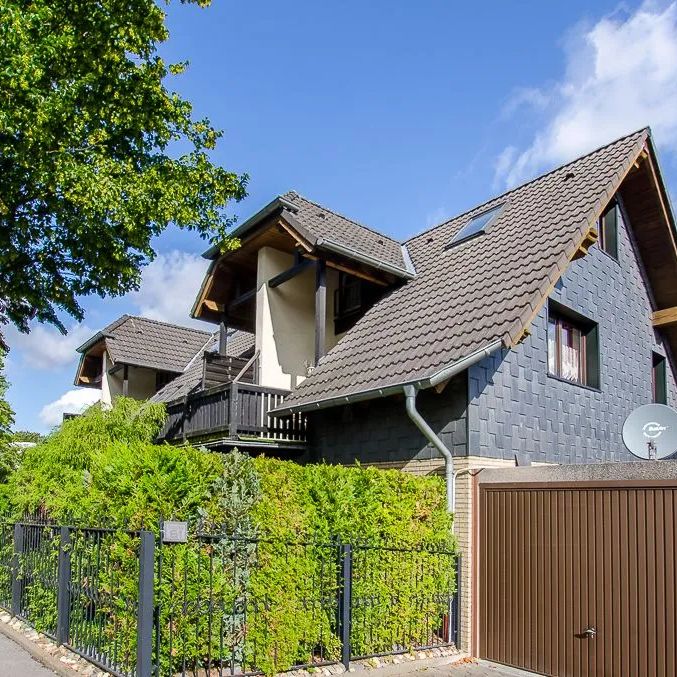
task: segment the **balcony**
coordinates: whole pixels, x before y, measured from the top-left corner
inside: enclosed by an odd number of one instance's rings
[[[269,448],[304,449],[306,440],[306,420],[304,414],[282,417],[270,416],[269,412],[279,406],[290,391],[237,381],[233,381],[199,391],[167,405],[167,418],[157,440],[173,443],[189,443],[221,448]]]

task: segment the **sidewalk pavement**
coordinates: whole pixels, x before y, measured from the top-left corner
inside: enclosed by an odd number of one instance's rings
[[[4,677],[55,677],[55,673],[45,667],[35,660],[21,647],[3,634],[0,634],[0,675]]]
[[[413,677],[537,677],[534,673],[522,671],[510,667],[484,661],[460,662],[441,661],[433,665],[424,666],[418,665],[414,662],[401,664],[370,672],[375,677],[404,677],[405,675]]]

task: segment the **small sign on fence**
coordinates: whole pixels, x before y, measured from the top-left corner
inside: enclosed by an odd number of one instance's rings
[[[184,521],[163,521],[162,537],[163,543],[183,543],[187,542],[188,532],[188,523]]]

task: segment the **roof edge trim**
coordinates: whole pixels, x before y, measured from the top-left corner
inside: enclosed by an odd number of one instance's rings
[[[385,271],[397,276],[412,279],[416,276],[416,273],[406,269],[395,266],[376,258],[362,253],[348,246],[337,243],[333,240],[322,238],[317,239],[316,246],[348,257],[377,269]]]
[[[309,411],[328,408],[335,406],[385,397],[396,394],[400,394],[405,386],[412,385],[421,390],[434,387],[447,380],[493,353],[504,345],[502,339],[497,339],[484,347],[444,367],[430,376],[422,379],[416,379],[400,382],[396,384],[380,388],[374,388],[346,395],[320,400],[313,401],[299,405],[283,406],[268,412],[273,415],[286,415],[302,411]]]
[[[406,244],[401,245],[402,256],[406,266],[406,270],[411,274],[412,278],[418,276],[412,259]]]
[[[298,207],[293,203],[280,196],[279,195],[252,216],[247,219],[232,231],[230,237],[235,238],[239,238],[256,225],[263,219],[281,209],[285,209],[293,213],[298,213]],[[216,243],[203,253],[202,257],[206,259],[215,259],[220,253],[220,246]]]
[[[104,333],[101,331],[99,331],[95,334],[83,344],[76,348],[76,352],[84,354],[91,348],[102,340],[104,340],[107,338],[112,338],[112,335],[109,333]]]

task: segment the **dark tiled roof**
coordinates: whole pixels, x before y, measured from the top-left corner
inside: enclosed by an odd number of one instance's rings
[[[201,388],[203,372],[203,363],[202,356],[204,352],[216,350],[218,343],[218,333],[214,333],[206,347],[196,353],[184,372],[162,388],[150,399],[154,402],[171,402]],[[227,344],[227,354],[235,357],[239,357],[252,350],[255,344],[254,334],[237,330],[229,332]]]
[[[291,215],[318,243],[321,248],[323,243],[335,243],[367,257],[387,264],[407,274],[412,273],[401,243],[383,234],[371,229],[291,191],[281,197],[290,203],[298,210]]]
[[[641,151],[650,132],[643,129],[595,151],[409,240],[407,244],[418,276],[386,296],[371,309],[322,360],[313,373],[285,401],[285,408],[304,407],[334,399],[430,378],[444,368],[500,340],[508,347],[514,343],[527,328],[596,219]],[[452,238],[473,216],[502,203],[505,207],[486,234],[447,249]]]
[[[78,348],[78,352],[85,352],[95,343],[104,338],[106,344],[106,349],[114,362],[179,373],[183,371],[192,358],[210,340],[211,332],[185,327],[141,317],[125,315],[103,329],[94,337]]]

